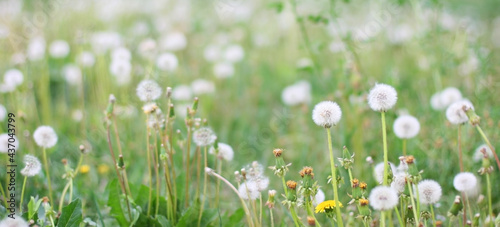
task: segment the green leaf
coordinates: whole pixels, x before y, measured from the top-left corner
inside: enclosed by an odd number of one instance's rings
[[[209,224],[213,222],[218,216],[218,210],[216,209],[204,209],[203,212],[201,221],[200,226],[209,226]]]
[[[82,205],[80,199],[76,199],[68,205],[62,209],[62,211],[61,215],[57,224],[57,227],[78,227],[83,220],[82,213]]]
[[[33,216],[37,213],[42,201],[42,199],[38,199],[36,202],[34,197],[31,197],[30,202],[28,204],[28,219],[33,219]]]
[[[166,217],[162,215],[158,215],[157,218],[158,221],[162,227],[170,227],[172,226],[170,222]]]
[[[241,221],[245,215],[244,209],[242,208],[238,208],[230,217],[229,215],[228,222],[226,223],[220,223],[224,226],[232,227],[236,226],[240,226],[241,225]]]
[[[200,202],[198,201],[197,200],[194,204],[189,207],[179,220],[176,226],[179,227],[197,226],[197,222],[199,213]]]
[[[109,194],[108,201],[107,205],[111,208],[110,215],[115,218],[118,223],[121,227],[128,227],[129,223],[126,218],[124,209],[122,207],[121,202],[122,198],[120,189],[117,180],[112,180],[108,185]]]

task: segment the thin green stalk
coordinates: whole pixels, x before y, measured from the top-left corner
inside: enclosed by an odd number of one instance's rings
[[[294,223],[296,227],[300,227],[301,225],[299,223],[298,217],[296,211],[295,212],[295,208],[293,205],[290,207],[290,211],[292,215],[292,217],[294,221]]]
[[[337,184],[336,169],[334,159],[332,144],[331,135],[331,129],[327,127],[326,132],[327,130],[328,141],[328,145],[330,156],[330,161],[332,177],[332,185],[334,193],[334,198],[336,205],[335,207],[336,209],[337,220],[338,226],[343,227],[343,222],[339,204],[341,204],[340,203],[337,190],[338,189]]]
[[[389,169],[388,162],[388,154],[387,143],[386,126],[385,113],[383,110],[381,113],[382,128],[383,134],[383,143],[384,161],[384,174],[383,185],[386,186],[388,185],[388,167]]]
[[[118,148],[119,154],[123,156],[122,148],[121,147],[120,139],[118,131],[116,124],[114,113],[112,116],[113,126],[115,134],[116,137],[115,137]],[[126,190],[129,195],[131,195],[131,192],[130,187],[128,181],[128,177],[125,168],[126,168],[124,165],[122,173],[124,181],[124,185]]]
[[[200,188],[201,182],[200,184],[201,174],[201,169],[200,171],[201,165],[201,151],[199,146],[197,146],[195,152],[195,158],[194,156],[196,163],[197,167],[196,176],[196,180],[197,184],[196,187],[195,198],[198,199],[200,195]]]
[[[153,163],[155,171],[156,185],[156,196],[155,217],[157,217],[160,203],[160,192],[161,188],[160,186],[161,180],[159,172],[159,157],[158,140],[156,131],[156,129],[154,133],[155,145],[155,155],[154,153]]]
[[[417,226],[418,226],[419,221],[419,217],[416,209],[414,198],[411,186],[411,184],[408,180],[407,184],[410,196],[411,203],[412,205],[413,211]]]
[[[284,176],[282,176],[282,182],[285,194],[286,195],[288,195],[288,192],[285,180]]]
[[[151,161],[150,144],[150,129],[148,119],[149,119],[149,115],[148,113],[146,117],[147,133],[146,131],[147,153],[148,166],[149,188],[148,203],[147,212],[147,217],[149,217],[151,213],[152,197],[152,171],[151,169],[152,165]]]
[[[417,212],[419,215],[420,213],[420,201],[418,187],[419,186],[415,187],[415,194],[417,198],[416,197]]]
[[[406,156],[407,150],[406,152],[407,148],[407,139],[403,139],[403,143],[402,141],[403,145],[403,156]]]
[[[464,169],[462,155],[461,138],[461,125],[458,125],[458,137],[457,142],[459,155],[459,159],[460,171],[463,172],[464,172]]]
[[[218,207],[219,205],[219,201],[220,185],[220,181],[221,180],[217,179],[216,186],[216,194],[215,205],[216,203],[215,207]],[[217,155],[215,159],[216,160],[217,172],[220,173],[221,173],[222,169],[222,161],[224,160],[219,160],[221,161],[217,162]]]
[[[307,215],[313,217],[315,221],[316,225],[316,226],[321,227],[320,223],[319,223],[314,214],[312,207],[313,207],[312,202],[310,198],[306,198],[306,202],[305,206],[306,206]]]
[[[389,221],[389,225],[390,227],[394,227],[393,221],[392,218],[392,211],[390,210],[388,211],[384,211],[387,212],[388,219]]]
[[[489,175],[489,173],[486,173],[487,188],[488,204],[488,216],[490,219],[490,227],[493,227],[493,221],[491,220],[493,216],[492,205],[491,188],[491,183]]]
[[[262,204],[263,206],[262,199],[262,195],[263,194],[259,193],[259,201],[260,217],[260,226],[262,226],[262,215],[263,211]]]
[[[70,187],[69,188],[69,203],[71,203],[73,194],[73,180],[71,177],[69,180]]]
[[[399,226],[404,226],[404,223],[402,218],[400,214],[397,206],[396,205],[395,210],[398,220],[399,224]]]
[[[6,200],[7,196],[6,198],[5,192],[3,188],[3,184],[2,186],[1,182],[0,180],[0,190],[4,199],[3,198],[4,207],[7,208],[8,206]]]
[[[23,201],[25,188],[27,180],[27,176],[25,176],[23,182],[22,191],[20,201],[20,213],[22,216],[23,206]],[[6,206],[5,208],[7,208]],[[5,196],[4,197],[5,199]]]
[[[51,184],[50,175],[49,167],[46,154],[46,149],[44,146],[43,151],[43,158],[44,166],[46,171],[48,186],[49,191],[49,195],[50,201],[54,202],[52,195],[52,188]]]
[[[271,227],[274,227],[274,220],[272,208],[268,209],[270,210],[270,215]]]
[[[469,212],[470,219],[472,222],[473,218],[473,214],[470,204],[467,194],[465,194],[466,201]]]
[[[212,171],[209,173],[222,181],[227,185],[237,194],[240,201],[241,202],[246,215],[247,221],[250,227],[251,227],[255,226],[250,215],[250,211],[249,211],[248,207],[243,199],[239,195],[239,193],[237,189],[228,181],[224,178],[218,174]]]
[[[500,171],[500,161],[498,157],[494,148],[479,125],[476,125],[476,127],[478,131],[482,137],[483,139],[487,144],[494,155],[496,163]]]
[[[52,217],[52,214],[51,216],[50,214],[49,219],[51,223],[51,226],[54,227],[55,227],[54,221]]]
[[[206,199],[207,183],[208,185],[207,178],[208,175],[206,171],[204,171],[204,180],[203,193],[202,202],[200,208],[198,224],[198,226],[200,226],[202,215],[204,208],[204,206]],[[205,170],[208,166],[208,163],[207,158],[208,160],[207,153],[207,146],[205,146],[204,149],[204,168]]]
[[[61,212],[63,207],[65,195],[66,195],[67,191],[68,190],[70,186],[69,181],[68,182],[65,186],[62,193],[61,198],[59,202],[59,212]]]
[[[191,127],[192,126],[188,125],[187,132],[186,159],[186,176],[185,195],[185,207],[188,207],[189,197],[189,192],[190,174],[190,162],[191,136]]]
[[[434,214],[433,204],[430,204],[431,216],[432,216],[433,226],[436,227],[435,212]]]
[[[380,225],[381,227],[385,227],[386,226],[385,221],[385,211],[381,211]]]

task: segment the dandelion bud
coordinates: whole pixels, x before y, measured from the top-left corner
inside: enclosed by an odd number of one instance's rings
[[[373,162],[374,162],[372,157],[370,156],[369,155],[366,159],[366,162],[369,164],[373,164]]]
[[[172,104],[170,104],[169,109],[169,118],[174,118],[175,116],[175,112],[174,105]]]
[[[314,217],[308,216],[307,217],[307,222],[309,226],[315,226],[316,224]]]
[[[236,179],[238,183],[241,182],[242,178],[242,176],[241,176],[239,171],[236,171],[234,172],[235,178]]]
[[[361,198],[360,200],[359,198],[359,209],[360,215],[364,216],[365,217],[370,216],[370,210],[368,206],[369,204],[369,200]]]
[[[61,161],[63,165],[67,165],[68,163],[67,159],[62,159]]]
[[[192,108],[193,111],[196,112],[198,108],[199,99],[200,98],[196,97],[195,96]]]
[[[214,170],[208,167],[205,167],[205,173],[209,174],[207,175],[212,175],[213,171]]]
[[[81,145],[80,144],[79,149],[81,153],[85,153],[85,146],[84,145]]]
[[[473,107],[465,105],[463,106],[462,107],[463,111],[464,111],[469,119],[469,123],[474,126],[479,125],[480,121],[481,118],[476,114],[473,108]]]
[[[286,182],[286,185],[289,189],[294,190],[296,189],[297,183],[297,182],[290,180]]]
[[[361,182],[359,186],[362,190],[366,190],[367,188],[367,183],[363,182]]]
[[[120,154],[119,157],[118,166],[121,170],[122,169],[125,167],[123,155]]]
[[[169,100],[171,98],[172,92],[172,88],[171,87],[167,87],[166,90],[166,96]]]
[[[397,100],[397,93],[396,91],[392,86],[384,84],[376,84],[370,91],[368,97],[368,103],[371,109],[375,111],[384,112],[390,109],[396,104]]]
[[[352,168],[352,164],[354,163],[354,155],[351,155],[351,154],[345,145],[343,148],[343,156],[342,158],[338,158],[341,164],[345,169],[349,169]]]
[[[268,193],[268,199],[265,205],[270,209],[274,208],[275,202],[275,196],[277,192],[275,191],[277,190],[269,190]]]
[[[363,193],[362,192],[360,187],[359,186],[360,183],[358,179],[354,178],[351,182],[352,191],[352,195],[350,196],[355,200],[357,200],[361,198]]]
[[[283,151],[282,149],[276,148],[278,149],[275,149],[274,148],[273,153],[276,158],[281,156]]]
[[[243,168],[240,170],[241,174],[243,180],[246,180],[246,173],[247,173],[245,169],[246,168]]]
[[[435,222],[436,226],[437,227],[442,227],[443,226],[443,222],[439,220],[438,220]]]
[[[457,195],[448,213],[448,216],[457,216],[462,209],[463,208],[463,204],[462,204],[460,196]]]
[[[472,225],[472,226],[476,227],[480,226],[479,225],[480,214],[478,213],[477,212],[473,218]]]

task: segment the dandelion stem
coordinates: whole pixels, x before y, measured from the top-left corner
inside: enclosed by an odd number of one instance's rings
[[[146,121],[147,129],[146,133],[147,151],[148,166],[149,188],[148,202],[147,213],[147,217],[149,217],[151,212],[152,194],[152,171],[151,169],[152,165],[151,161],[150,144],[150,128],[148,124],[149,113],[148,115],[147,113]]]
[[[485,142],[486,142],[493,154],[495,158],[497,165],[500,171],[500,161],[498,157],[494,148],[479,125],[476,125],[476,127],[478,131],[482,137]]]
[[[464,172],[464,169],[462,155],[461,138],[461,125],[458,125],[458,138],[457,142],[459,155],[459,159],[460,171],[463,172]]]
[[[199,218],[198,222],[198,226],[200,226],[202,215],[203,212],[206,199],[207,183],[208,185],[207,178],[208,175],[206,171],[204,171],[204,178],[203,193],[202,202],[200,208]],[[204,149],[204,168],[205,170],[208,166],[208,163],[207,158],[208,160],[207,153],[207,146],[205,146]]]
[[[466,193],[465,194],[465,198],[469,212],[471,222],[473,219],[473,213],[471,208],[469,199]],[[464,213],[466,213],[465,210]]]
[[[111,119],[113,122],[113,126],[116,138],[116,142],[118,147],[119,154],[123,156],[118,130],[117,128],[114,113],[111,118]],[[122,174],[123,172],[124,185],[126,190],[128,194],[131,194],[131,192],[128,181],[128,177],[124,165],[123,169]]]
[[[333,149],[332,146],[331,133],[331,129],[327,127],[326,132],[327,130],[328,141],[328,145],[330,156],[330,161],[332,177],[331,179],[332,181],[332,185],[334,194],[334,198],[336,205],[335,207],[337,216],[337,222],[340,227],[343,227],[342,215],[341,215],[339,203],[340,203],[337,190],[338,189],[337,184],[336,169],[334,161]]]
[[[430,204],[431,215],[432,217],[433,226],[436,227],[435,212],[434,214],[433,204]]]
[[[408,181],[407,184],[410,196],[411,204],[412,204],[412,208],[416,222],[416,224],[418,227],[419,219],[418,213],[416,208],[413,194],[410,181]]]
[[[491,190],[491,183],[489,175],[489,173],[486,173],[487,188],[488,204],[488,217],[490,218],[490,222],[489,223],[490,227],[493,227],[493,223],[492,219],[493,215],[492,207]]]
[[[247,221],[250,227],[251,227],[255,226],[250,216],[250,213],[248,207],[245,202],[241,197],[237,189],[228,181],[223,177],[216,173],[212,171],[209,173],[213,176],[214,176],[222,181],[232,189],[238,196],[241,202],[246,215]]]
[[[5,194],[5,192],[3,188],[3,184],[2,186],[1,182],[0,180],[0,190],[2,194],[3,198],[4,207],[8,207],[7,205],[6,198],[7,198]]]
[[[417,213],[420,214],[420,197],[419,199],[420,194],[419,196],[418,186],[416,186],[415,189],[416,201],[417,209]]]
[[[400,226],[404,226],[403,219],[402,219],[397,206],[395,208],[396,215],[398,219],[399,225]]]
[[[316,226],[321,227],[321,226],[317,219],[316,218],[312,209],[313,205],[311,199],[307,197],[306,198],[306,209],[308,216],[312,216],[314,218],[316,225]]]
[[[20,203],[19,209],[20,207],[20,213],[22,216],[23,206],[23,201],[25,188],[27,180],[27,176],[25,176],[23,182],[22,190],[21,194]],[[4,195],[4,199],[5,201],[5,197]],[[1,184],[0,186],[1,188]],[[2,190],[3,192],[3,189]]]
[[[73,190],[73,180],[71,177],[69,180],[70,187],[69,185],[69,202],[70,204],[72,200]]]
[[[385,211],[381,211],[380,225],[381,227],[385,227],[386,226],[385,221]]]
[[[295,210],[295,208],[292,204],[292,206],[290,206],[290,211],[292,215],[292,217],[294,221],[294,223],[296,227],[300,227],[301,225],[299,223],[298,217]]]
[[[189,198],[189,194],[190,168],[190,158],[191,140],[191,125],[188,125],[187,132],[187,136],[186,155],[186,176],[185,195],[185,207],[188,207]]]
[[[201,151],[199,146],[197,146],[195,151],[195,155],[197,155],[193,158],[195,158],[197,167],[196,178],[197,186],[196,184],[196,189],[195,198],[199,198],[200,194],[200,188],[201,182],[200,184],[201,174],[201,169],[200,171],[201,165]]]
[[[65,186],[61,195],[61,198],[59,202],[59,212],[63,211],[62,210],[63,205],[65,196],[70,186],[69,181],[68,182]]]
[[[219,205],[219,197],[220,185],[220,181],[221,180],[217,179],[216,186],[216,196],[215,203],[216,205],[214,206],[218,207]],[[217,160],[218,159],[216,155],[215,161],[216,160],[217,172],[221,174],[222,168],[222,160],[218,161]]]
[[[44,166],[46,171],[48,187],[49,191],[49,195],[50,201],[54,201],[52,195],[52,188],[51,186],[50,173],[47,158],[46,152],[46,148],[44,146],[43,151],[43,158]]]
[[[403,145],[403,156],[406,156],[407,150],[406,152],[407,148],[407,139],[403,139],[403,143],[402,141]]]
[[[160,202],[159,197],[160,199],[160,192],[161,188],[160,186],[161,180],[159,172],[159,160],[158,137],[156,130],[154,132],[155,146],[155,150],[154,159],[153,157],[154,163],[153,161],[155,171],[156,183],[156,195],[155,218],[158,214],[158,213]]]
[[[381,115],[383,140],[383,144],[384,160],[384,174],[383,185],[386,186],[388,185],[388,159],[387,142],[386,127],[385,112],[383,111],[382,110]]]
[[[273,212],[271,208],[268,210],[270,211],[270,215],[271,227],[274,227],[274,221]]]
[[[259,192],[259,201],[260,217],[260,226],[262,226],[262,212],[263,214],[262,210],[263,212],[262,203],[262,193]]]

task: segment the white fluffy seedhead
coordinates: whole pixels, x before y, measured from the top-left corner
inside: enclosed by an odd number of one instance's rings
[[[484,154],[480,151],[484,150],[486,151],[487,157],[491,159],[492,157],[493,159],[494,155],[490,148],[485,144],[483,144],[476,148],[476,149],[473,156],[474,161],[478,162],[482,160],[484,158]]]
[[[312,118],[315,123],[319,126],[321,126],[325,128],[329,128],[336,125],[340,120],[342,115],[342,112],[338,104],[334,102],[330,101],[325,101],[318,103],[314,108],[312,114]]]
[[[420,203],[425,204],[433,204],[438,202],[442,195],[442,189],[441,187],[436,181],[432,180],[422,180],[418,185],[418,191],[419,195]]]
[[[196,79],[191,83],[191,87],[194,94],[197,95],[210,94],[215,92],[215,84],[211,81],[203,79]]]
[[[376,210],[383,210],[381,211],[389,210],[393,208],[398,204],[398,200],[399,200],[397,192],[393,188],[385,186],[376,186],[371,192],[369,197],[370,205]]]
[[[379,162],[374,168],[374,176],[377,182],[381,183],[383,182],[384,174],[384,162]],[[388,163],[394,175],[396,172],[396,167],[390,162]],[[390,171],[389,169],[388,171]]]
[[[456,175],[453,181],[453,184],[456,190],[463,192],[468,191],[475,188],[477,183],[477,178],[472,173],[468,172],[463,172]]]
[[[24,158],[25,167],[21,170],[21,174],[28,177],[34,176],[41,172],[41,164],[39,160],[34,156],[30,155],[25,155]]]
[[[141,101],[148,102],[158,99],[161,95],[162,91],[161,88],[155,81],[151,80],[144,80],[139,83],[139,84],[136,90],[137,95]]]
[[[385,112],[386,111],[390,109],[396,104],[397,100],[397,92],[392,86],[384,84],[376,84],[370,91],[369,95],[368,96],[368,103],[371,109],[375,111]]]
[[[258,189],[257,183],[254,181],[248,181],[243,183],[239,186],[238,191],[240,197],[245,200],[255,200],[259,197],[260,193]]]
[[[318,189],[316,195],[314,197],[313,202],[312,200],[313,206],[316,206],[321,203],[325,200],[325,196],[324,192],[320,189]]]
[[[217,156],[219,159],[223,159],[227,161],[231,161],[233,159],[234,153],[234,152],[231,146],[227,144],[223,143],[218,143],[218,152]],[[215,154],[215,148],[213,147],[211,147],[209,151],[210,154]]]
[[[463,109],[463,107],[470,108],[474,109],[473,105],[469,100],[465,99],[455,102],[448,107],[446,111],[446,116],[449,122],[456,125],[465,123],[468,121],[468,117]]]
[[[13,139],[10,141],[15,140],[11,143],[9,143],[9,139],[12,138],[6,133],[2,133],[4,134],[0,134],[0,153],[7,153],[9,149],[13,149],[17,151],[17,150],[19,147],[19,141],[15,135],[14,134]],[[10,146],[8,145],[11,144]],[[14,147],[11,146],[13,145]]]
[[[420,129],[420,124],[417,118],[414,117],[409,115],[405,115],[398,117],[395,121],[393,127],[396,136],[402,139],[409,139],[414,137],[419,133]]]
[[[311,86],[309,82],[304,80],[298,82],[283,89],[281,97],[283,102],[287,105],[290,106],[295,106],[301,104],[306,104],[310,103],[311,99]]]
[[[447,88],[440,92],[440,102],[443,107],[441,108],[445,108],[447,107],[455,102],[462,100],[462,95],[461,93],[457,88],[453,87],[447,87]]]
[[[174,54],[170,53],[162,53],[156,60],[156,64],[159,69],[163,71],[171,72],[175,70],[178,66],[178,60],[176,56]]]
[[[391,188],[392,188],[399,193],[398,194],[402,193],[405,191],[407,178],[407,174],[404,172],[400,172],[394,175],[394,179],[391,184]]]
[[[213,130],[207,127],[203,127],[198,129],[193,133],[193,140],[196,145],[202,147],[210,145],[214,143],[217,138],[217,137],[213,131]]]
[[[52,127],[48,126],[40,126],[33,132],[33,137],[38,146],[45,148],[50,148],[54,146],[57,142],[58,138],[57,135]]]

